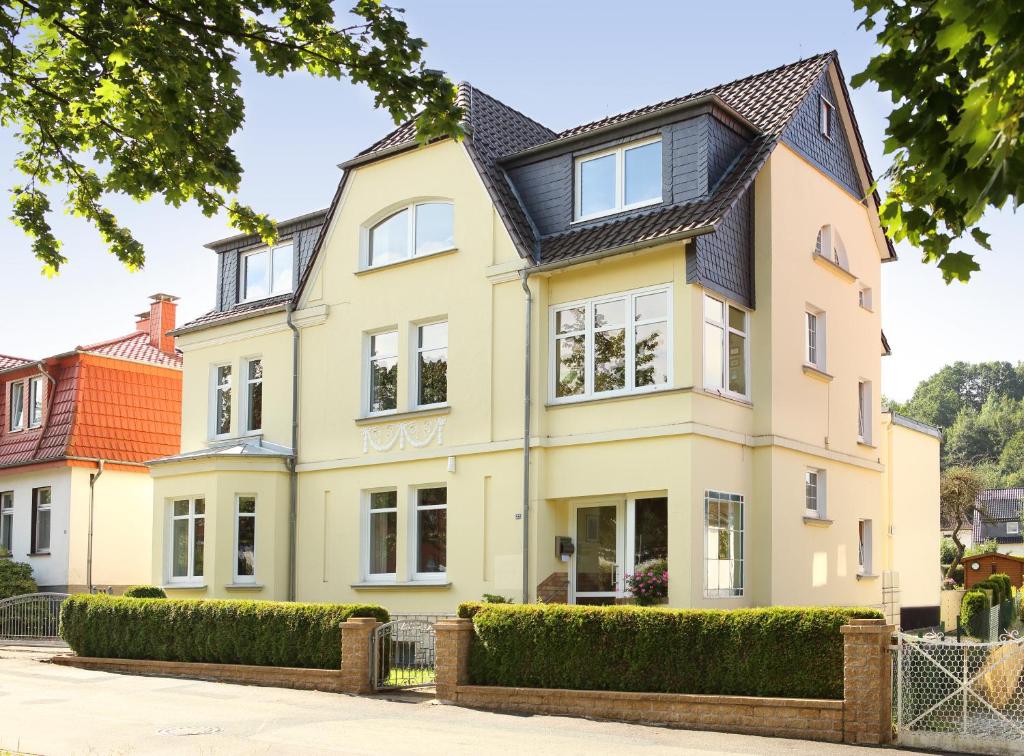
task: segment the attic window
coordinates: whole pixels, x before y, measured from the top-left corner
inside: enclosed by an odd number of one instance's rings
[[[449,202],[422,202],[402,209],[388,216],[369,228],[366,249],[366,262],[368,267],[377,267],[415,257],[425,256],[454,249],[453,218],[453,205]]]
[[[849,264],[846,250],[841,238],[832,225],[824,225],[819,229],[816,240],[814,254],[849,272]]]
[[[244,253],[241,260],[242,268],[242,301],[258,300],[274,295],[287,293],[292,290],[293,258],[294,247],[291,240],[271,247],[265,247]]]
[[[820,130],[822,135],[827,139],[831,139],[833,134],[834,116],[835,106],[822,96],[820,99]]]
[[[577,159],[575,165],[575,221],[583,221],[626,210],[642,207],[662,202],[662,146],[660,137],[655,137],[583,156]]]

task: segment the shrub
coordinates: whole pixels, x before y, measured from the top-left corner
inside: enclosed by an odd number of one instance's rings
[[[340,625],[350,617],[374,617],[385,623],[389,618],[388,611],[377,605],[338,604],[311,604],[257,601],[191,600],[168,599],[159,601],[98,595],[76,595],[67,599],[61,607],[60,634],[76,654],[84,656],[335,669],[340,667]]]
[[[0,599],[8,598],[19,595],[38,592],[38,587],[32,576],[31,566],[25,563],[16,562],[3,558],[0,562]]]
[[[641,606],[654,604],[668,596],[668,567],[666,559],[652,559],[638,565],[635,572],[624,576],[627,590],[634,598],[636,604]]]
[[[982,637],[984,633],[983,622],[987,628],[987,612],[991,608],[987,594],[975,587],[964,595],[961,605],[960,614],[960,626],[974,637]]]
[[[129,598],[142,598],[165,599],[167,598],[166,592],[160,587],[147,585],[133,585],[126,588],[122,595]]]
[[[1007,574],[1003,573],[997,573],[989,576],[989,581],[996,582],[1000,585],[1000,592],[1001,598],[1000,603],[1008,602],[1012,599],[1013,593],[1013,586],[1011,580]]]
[[[956,558],[958,551],[955,542],[949,537],[943,537],[940,542],[940,563],[945,566],[951,564]]]
[[[776,608],[731,610],[678,610],[629,606],[589,607],[559,605],[495,606],[463,603],[458,615],[473,618],[477,636],[470,651],[470,677],[475,684],[523,687],[842,699],[843,691],[843,641],[839,628],[851,618],[881,618],[878,610],[854,608]]]
[[[973,586],[973,589],[988,590],[992,592],[991,604],[994,606],[1003,602],[1007,598],[1003,596],[1004,585],[999,581],[994,579],[994,575],[984,580],[980,581]]]
[[[514,603],[512,599],[501,595],[496,594],[484,593],[482,597],[482,603],[499,604],[510,604]]]

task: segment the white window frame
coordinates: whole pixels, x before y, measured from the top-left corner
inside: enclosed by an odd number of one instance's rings
[[[619,396],[640,395],[668,390],[674,386],[674,338],[673,285],[669,283],[578,300],[550,305],[548,314],[549,326],[549,353],[548,400],[550,404],[565,404]],[[594,392],[594,306],[625,298],[625,318],[622,328],[626,331],[625,352],[625,385],[623,389],[599,392]],[[667,379],[665,383],[635,388],[635,331],[638,326],[666,323]],[[584,369],[585,373],[584,390],[582,394],[560,397],[556,396],[557,383],[558,339],[575,335],[583,335],[585,344]],[[637,297],[664,292],[666,297],[666,312],[665,319],[634,320]],[[557,315],[560,311],[581,307],[585,309],[584,331],[562,334],[557,334]],[[610,329],[598,327],[598,331]]]
[[[445,324],[448,328],[448,337],[444,347],[447,353],[446,366],[450,357],[450,324],[446,317],[412,324],[410,343],[412,350],[412,358],[410,363],[412,376],[410,389],[411,393],[409,405],[417,409],[430,409],[448,406],[447,385],[444,401],[425,404],[419,404],[419,394],[421,381],[420,368],[420,354],[425,351],[432,351],[437,348],[421,348],[420,343],[420,332],[422,328],[431,326]]]
[[[827,520],[827,472],[819,468],[806,468],[804,476],[805,517]],[[814,476],[815,495],[812,508],[812,502],[807,493],[807,488],[810,483],[809,476]]]
[[[857,570],[859,575],[873,575],[873,524],[871,519],[858,519],[858,566]]]
[[[361,519],[361,571],[364,582],[381,583],[393,583],[397,581],[398,561],[398,556],[400,545],[397,541],[398,537],[398,521],[400,516],[398,503],[399,499],[397,487],[389,486],[367,489],[362,492]],[[396,534],[396,571],[392,573],[370,573],[371,545],[371,523],[372,513],[386,514],[395,512]],[[395,506],[391,508],[370,510],[372,493],[395,492]]]
[[[242,358],[240,365],[243,390],[239,399],[241,435],[256,435],[262,433],[263,428],[249,428],[250,388],[256,384],[263,385],[263,377],[254,380],[249,377],[249,368],[252,363],[258,361],[262,364],[263,358],[261,354]],[[262,411],[265,407],[261,407],[261,427],[262,425]]]
[[[1020,521],[1010,521],[1006,523],[1007,526],[1006,531],[1007,535],[1020,535]]]
[[[873,387],[871,381],[863,378],[858,380],[858,442],[869,446],[872,442],[873,420],[872,412],[873,398]]]
[[[872,288],[863,284],[859,284],[858,289],[858,303],[861,308],[870,312],[874,312],[873,299],[873,293]]]
[[[13,552],[14,542],[13,538],[14,504],[14,490],[0,491],[0,547],[4,547],[4,541],[9,542],[8,550],[13,557]]]
[[[819,115],[819,130],[822,136],[831,141],[833,136],[836,109],[835,105],[822,95],[820,96]]]
[[[41,427],[45,410],[46,395],[45,390],[44,378],[42,375],[33,377],[28,380],[27,392],[27,428],[34,429]],[[38,395],[39,412],[37,418],[35,415],[33,397]]]
[[[241,253],[239,263],[239,287],[241,291],[240,302],[252,302],[291,292],[294,288],[295,247],[293,238],[286,238],[271,246],[263,246]],[[267,293],[259,296],[250,296],[246,288],[246,277],[248,261],[251,257],[256,257],[264,254],[268,255],[267,268],[268,284]],[[275,273],[274,268],[274,251],[287,246],[292,246],[292,261],[289,273],[288,288],[278,290],[274,288]]]
[[[746,549],[745,536],[746,500],[745,495],[713,490],[705,490],[701,535],[703,546],[702,574],[703,596],[708,599],[732,599],[741,598],[745,595],[746,581]],[[708,584],[708,564],[710,560],[708,552],[708,525],[709,503],[710,499],[722,500],[728,498],[730,505],[738,504],[740,508],[739,528],[740,542],[739,556],[728,561],[740,561],[740,576],[738,592],[723,594],[722,591],[733,591],[737,589],[710,588]],[[732,497],[739,497],[739,502],[732,501]],[[722,561],[716,559],[712,561]]]
[[[827,318],[825,312],[808,304],[804,310],[803,325],[803,357],[805,365],[822,372],[827,372]],[[813,345],[814,353],[812,357],[811,328],[812,319],[813,317],[815,339]]]
[[[234,398],[234,367],[230,362],[212,363],[210,369],[209,430],[209,437],[214,440],[219,439],[230,438],[234,415],[233,402]],[[232,401],[229,401],[228,429],[225,433],[217,433],[218,423],[219,393],[226,388],[232,392]],[[218,382],[218,369],[227,367],[231,372],[225,385]]]
[[[841,236],[832,224],[825,224],[819,228],[815,243],[814,256],[818,257],[848,273],[849,273],[849,257],[844,243]]]
[[[418,515],[421,510],[427,511],[444,509],[447,516],[448,506],[448,485],[444,483],[428,483],[426,484],[418,484],[410,489],[409,504],[408,509],[410,514],[408,531],[411,537],[408,550],[409,568],[413,580],[424,582],[447,582],[448,539],[446,533],[446,572],[419,572],[419,520]],[[419,491],[424,490],[442,488],[446,490],[446,503],[442,505],[428,505],[421,507],[418,500]]]
[[[721,387],[707,385],[703,368],[701,372],[701,380],[705,391],[720,395],[749,401],[751,388],[750,351],[750,317],[751,313],[748,309],[725,298],[705,292],[701,302],[701,322],[702,362],[706,365],[709,359],[708,353],[707,324],[722,329],[722,375],[723,383]],[[744,343],[744,379],[745,393],[736,392],[729,389],[729,334],[743,335]],[[723,304],[723,322],[717,323],[708,319],[705,308],[707,299]],[[734,308],[744,313],[745,331],[741,331],[732,327],[729,321],[729,307]]]
[[[202,495],[172,497],[166,500],[167,514],[167,528],[166,541],[167,547],[166,568],[167,584],[182,585],[203,585],[205,578],[206,562],[204,553],[204,575],[194,576],[195,527],[197,519],[204,519],[204,551],[205,549],[206,535],[205,520],[207,516],[206,511],[208,507],[207,497]],[[187,576],[174,576],[173,572],[174,556],[174,520],[188,520],[187,556]],[[174,503],[180,501],[188,501],[189,509],[188,514],[180,516],[174,515]],[[204,502],[204,514],[195,514],[196,502],[201,500]]]
[[[660,191],[658,197],[630,204],[624,204],[625,188],[625,153],[629,150],[655,143],[662,143],[661,135],[653,136],[577,157],[574,162],[574,223],[580,223],[614,214],[658,204],[664,200]],[[609,156],[614,154],[616,158],[615,197],[615,206],[611,209],[585,215],[581,214],[582,184],[582,167],[584,163]],[[664,145],[662,144],[662,180],[664,180]]]
[[[8,383],[7,392],[7,414],[6,423],[8,432],[12,433],[24,431],[26,428],[26,407],[27,381],[23,380],[12,381]],[[16,387],[20,387],[21,391],[20,399],[16,404],[14,398],[14,392]],[[14,412],[17,404],[19,411],[19,420],[17,426],[14,421],[15,416]]]
[[[232,558],[233,562],[232,571],[232,579],[234,584],[256,584],[258,563],[256,545],[258,498],[255,493],[243,493],[235,495],[233,547]],[[238,560],[240,528],[240,522],[243,517],[253,519],[253,575],[239,575],[238,570]],[[241,513],[240,504],[242,498],[253,499],[254,513]]]
[[[394,207],[381,214],[376,215],[362,227],[360,249],[360,270],[374,270],[405,262],[414,259],[422,259],[452,251],[458,248],[455,242],[455,218],[454,203],[451,199],[437,198],[424,198],[408,204]],[[452,246],[420,254],[416,253],[416,210],[420,205],[443,204],[452,206]],[[371,242],[372,232],[376,227],[403,211],[407,211],[406,254],[401,258],[382,263],[371,264]]]
[[[54,528],[52,502],[52,486],[41,486],[32,489],[32,516],[33,520],[32,534],[31,555],[45,555],[51,553]],[[39,515],[41,511],[49,512],[49,521],[48,542],[45,548],[39,548]],[[49,492],[49,501],[44,505],[39,504],[39,495],[44,490]]]
[[[397,326],[389,326],[377,330],[365,332],[363,342],[363,390],[362,407],[366,417],[386,416],[396,414],[400,409],[399,397],[401,372],[401,345],[399,337],[399,330]],[[372,398],[372,364],[373,360],[371,346],[373,337],[395,333],[396,339],[395,354],[381,357],[376,359],[386,359],[392,357],[397,360],[396,387],[396,407],[392,409],[373,411],[371,406]]]

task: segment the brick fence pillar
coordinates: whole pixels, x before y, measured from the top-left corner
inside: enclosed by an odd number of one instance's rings
[[[890,647],[892,634],[895,628],[881,619],[852,619],[849,624],[841,627],[844,643],[844,699],[843,742],[862,744],[884,744],[892,741],[892,667]]]
[[[462,617],[438,621],[434,626],[436,637],[436,692],[438,700],[455,702],[457,686],[469,684],[468,662],[470,646],[474,634],[473,621]]]
[[[374,618],[353,617],[341,624],[341,680],[345,692],[355,694],[364,694],[373,692],[370,674],[370,644],[373,631],[382,624]]]

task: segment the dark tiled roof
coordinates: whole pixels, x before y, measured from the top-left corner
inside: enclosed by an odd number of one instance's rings
[[[238,304],[224,311],[212,310],[179,327],[172,334],[184,333],[199,327],[222,321],[232,320],[241,316],[255,316],[266,310],[271,310],[289,302],[292,297],[291,292],[256,301]]]
[[[1008,488],[1004,489],[989,489],[982,492],[978,497],[978,501],[987,516],[988,521],[1018,521],[1021,516],[1022,506],[1024,506],[1024,488]],[[984,531],[985,520],[977,509],[974,514],[973,531],[974,542],[979,543],[985,540]],[[1022,539],[1014,536],[995,539],[1001,542],[1016,542]]]
[[[602,119],[556,133],[468,84],[459,85],[459,98],[466,113],[467,147],[521,255],[538,264],[553,264],[606,251],[712,230],[756,176],[801,102],[835,57],[834,51],[694,93]],[[658,113],[709,96],[717,96],[753,125],[759,132],[709,198],[700,201],[654,209],[648,213],[603,221],[539,239],[536,232],[499,163],[500,159],[539,145],[555,146],[561,141]],[[415,123],[410,120],[359,154],[365,158],[374,154],[416,145]]]

